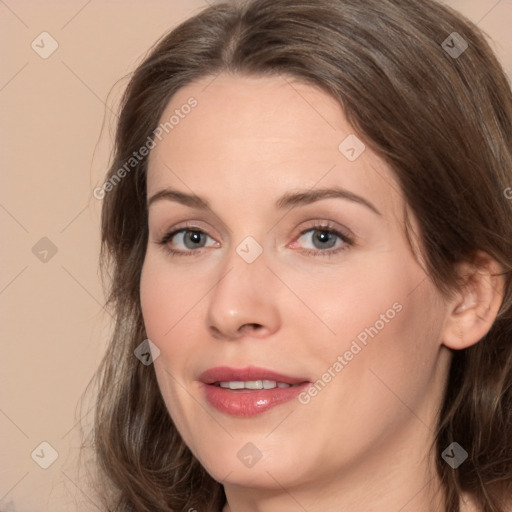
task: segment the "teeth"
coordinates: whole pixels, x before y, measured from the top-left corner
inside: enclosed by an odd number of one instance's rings
[[[242,389],[245,387],[244,382],[240,381],[231,381],[229,382],[222,382],[220,383],[221,387],[227,388],[235,390],[236,389]]]
[[[263,389],[264,387],[263,382],[260,380],[256,380],[258,381],[246,381],[245,384],[245,388],[248,389],[256,390]]]
[[[286,383],[278,382],[270,380],[257,380],[253,381],[232,381],[220,382],[220,387],[233,390],[242,389],[259,390],[263,389],[286,388],[291,387],[291,385]]]

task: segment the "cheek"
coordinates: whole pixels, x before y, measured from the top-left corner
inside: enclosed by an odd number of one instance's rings
[[[352,341],[357,340],[362,347],[369,346],[369,341],[377,337],[382,338],[385,332],[391,332],[390,326],[395,323],[395,335],[397,331],[396,327],[407,314],[403,312],[410,301],[410,293],[413,287],[424,278],[409,262],[400,262],[399,255],[392,253],[387,258],[363,257],[348,269],[332,275],[331,279],[322,283],[322,287],[315,292],[308,293],[308,297],[313,297],[320,316],[331,331],[331,342],[325,346],[332,351],[333,345],[337,351],[349,350]],[[325,336],[328,342],[330,336]]]
[[[438,398],[438,391],[432,385],[435,375],[438,370],[440,338],[443,311],[436,299],[437,292],[429,280],[425,280],[416,288],[406,287],[389,295],[365,326],[352,338],[361,347],[361,351],[353,359],[345,375],[354,391],[352,399],[371,408],[375,414],[392,425],[395,420],[394,416],[406,418],[410,415],[410,411],[416,411],[420,417],[430,418],[434,400]]]
[[[173,421],[180,432],[187,440],[187,434],[190,430],[185,421],[187,414],[186,406],[187,400],[179,399],[183,388],[176,382],[182,382],[182,376],[178,369],[184,371],[190,359],[192,343],[180,343],[179,340],[189,339],[192,334],[187,331],[187,311],[190,311],[190,304],[195,304],[198,299],[194,299],[191,295],[197,295],[190,288],[182,287],[179,276],[167,265],[154,255],[148,253],[142,270],[140,285],[140,297],[142,313],[147,336],[160,349],[160,356],[154,362],[154,370],[162,396]]]
[[[165,260],[148,251],[142,270],[140,285],[140,298],[143,317],[148,337],[158,345],[161,351],[165,350],[170,344],[165,342],[186,327],[189,314],[193,314],[193,310],[201,296],[200,281],[187,279],[183,272],[178,274]]]
[[[155,360],[154,366],[159,385],[169,410],[176,411],[182,409],[176,399],[181,391],[180,384],[184,385],[184,379],[188,374],[191,365],[197,360],[198,354],[197,344],[198,332],[202,325],[200,321],[204,305],[204,298],[209,288],[207,280],[197,277],[191,278],[189,274],[172,266],[161,256],[150,251],[147,255],[142,271],[140,286],[140,297],[142,313],[147,336],[160,350],[160,357]]]
[[[321,317],[334,333],[324,335],[325,342],[313,344],[305,358],[320,358],[324,365],[316,371],[344,375],[332,389],[338,397],[349,389],[351,398],[377,403],[390,392],[386,385],[407,397],[418,398],[420,393],[427,387],[436,365],[443,314],[443,305],[438,299],[439,293],[418,265],[404,258],[399,258],[396,254],[391,257],[346,275],[339,279],[334,279],[317,294],[316,306],[323,311]]]

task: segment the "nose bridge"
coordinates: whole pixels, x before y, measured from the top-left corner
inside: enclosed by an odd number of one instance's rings
[[[231,250],[221,273],[210,295],[207,320],[208,325],[216,334],[231,338],[239,336],[244,326],[249,325],[257,325],[259,335],[274,331],[278,327],[279,317],[277,298],[272,289],[272,274],[267,267],[267,259],[262,247],[253,237],[247,237]]]

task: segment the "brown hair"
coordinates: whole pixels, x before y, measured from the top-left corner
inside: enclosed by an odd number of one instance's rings
[[[215,4],[178,26],[157,43],[134,73],[123,97],[109,180],[152,135],[167,104],[176,91],[195,80],[220,73],[290,76],[320,88],[338,100],[359,137],[392,167],[408,205],[419,222],[428,274],[442,292],[448,294],[458,286],[457,263],[471,260],[480,249],[501,263],[506,280],[506,292],[500,312],[489,333],[476,346],[454,352],[436,439],[437,469],[443,485],[447,512],[458,512],[461,492],[469,493],[483,512],[504,512],[512,492],[512,202],[505,194],[512,185],[512,95],[509,82],[480,30],[458,13],[432,0],[254,0],[243,3]],[[94,440],[98,465],[104,477],[106,506],[108,511],[154,511],[220,510],[226,499],[222,488],[197,461],[182,440],[168,414],[152,367],[141,364],[132,352],[146,337],[140,304],[139,283],[148,237],[146,198],[147,159],[143,159],[104,195],[102,215],[102,263],[111,273],[108,304],[113,307],[116,328],[98,373],[99,391],[95,417]],[[469,458],[455,471],[441,459],[441,452],[454,440],[468,451]],[[454,31],[466,41],[468,47],[460,56],[447,51],[455,46]]]

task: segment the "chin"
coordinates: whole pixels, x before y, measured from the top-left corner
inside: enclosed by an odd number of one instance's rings
[[[287,446],[284,440],[278,438],[272,442],[264,439],[267,434],[252,436],[248,435],[238,436],[226,443],[219,443],[214,451],[207,449],[194,452],[202,465],[213,478],[223,484],[264,489],[282,489],[282,487],[290,487],[307,481],[308,468],[315,465],[307,463],[308,455],[303,453],[303,446],[293,446],[290,442]]]

